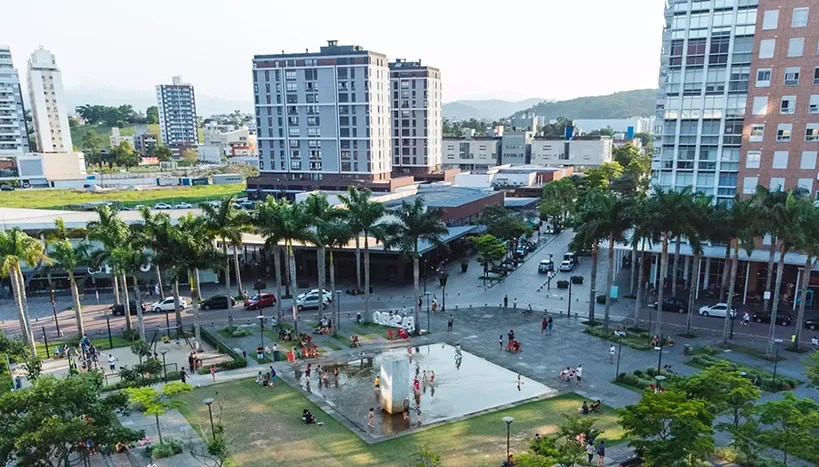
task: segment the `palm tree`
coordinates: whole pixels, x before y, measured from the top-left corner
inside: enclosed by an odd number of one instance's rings
[[[353,233],[348,223],[343,219],[336,219],[322,224],[317,230],[317,241],[330,249],[330,283],[331,293],[336,297],[334,252],[333,249],[339,249],[345,247],[353,237]],[[337,331],[340,314],[340,310],[338,306],[338,300],[334,300],[333,303],[336,319],[335,320],[334,333]]]
[[[21,262],[30,267],[34,267],[43,262],[50,263],[51,261],[46,254],[44,244],[38,240],[29,236],[18,227],[0,231],[0,255],[3,259],[0,265],[0,275],[9,276],[16,298],[22,334],[30,349],[32,358],[37,358],[36,348],[28,312],[24,280],[21,269]]]
[[[655,195],[649,199],[647,213],[648,221],[656,230],[654,234],[662,240],[662,248],[657,303],[660,308],[664,300],[665,279],[667,275],[668,263],[668,245],[670,237],[674,235],[680,235],[684,221],[689,217],[691,190],[690,186],[680,191],[666,191],[659,187],[655,187]],[[660,336],[662,332],[662,313],[658,311],[656,323],[656,335]]]
[[[689,289],[688,306],[686,322],[686,334],[690,334],[694,309],[694,305],[696,286],[700,278],[701,262],[701,257],[704,252],[704,243],[711,238],[712,227],[717,220],[715,214],[724,212],[715,206],[711,197],[698,193],[693,196],[689,217],[686,221],[687,228],[685,234],[690,244],[693,255],[692,273],[695,280],[689,282]]]
[[[169,217],[167,213],[158,212],[156,213],[152,212],[149,207],[144,207],[139,211],[143,220],[142,224],[136,224],[131,228],[137,228],[143,230],[146,237],[146,241],[149,245],[151,243],[150,239],[153,237],[155,232],[160,228],[160,224],[167,218]],[[163,285],[161,267],[162,266],[153,261],[157,283],[159,287],[159,296],[162,301],[165,297],[165,289]]]
[[[181,219],[177,225],[173,224],[168,215],[163,213],[156,218],[145,246],[152,250],[152,263],[159,267],[164,268],[172,279],[172,291],[174,302],[175,317],[177,332],[181,334],[182,328],[181,306],[179,301],[178,278],[182,272],[187,272],[186,264],[193,259],[186,257],[187,252],[181,248],[179,238],[181,225],[186,225],[195,221],[189,219],[185,220]],[[197,229],[190,228],[189,233],[196,237],[190,241],[210,242],[211,240],[207,233],[204,221],[200,219]],[[229,319],[231,317],[229,308]]]
[[[770,357],[773,351],[775,334],[776,319],[780,302],[780,293],[785,257],[787,253],[795,244],[800,242],[801,229],[809,216],[809,211],[806,204],[811,202],[797,195],[793,191],[789,191],[784,204],[776,205],[772,211],[771,219],[776,229],[776,234],[780,240],[779,255],[779,262],[777,267],[776,278],[773,294],[773,300],[769,338],[766,350],[766,356]],[[798,328],[802,323],[797,323]]]
[[[651,240],[652,234],[656,231],[656,227],[649,222],[652,219],[646,215],[648,204],[648,198],[639,198],[631,207],[630,211],[627,214],[631,221],[632,225],[632,233],[631,240],[633,248],[641,242],[640,253],[639,269],[636,289],[635,312],[635,317],[639,317],[640,308],[643,306],[644,296],[644,289],[643,285],[645,272],[646,256],[645,250],[647,241]],[[635,257],[632,268],[637,267],[637,262]]]
[[[411,255],[413,259],[413,275],[415,319],[415,329],[420,331],[420,296],[419,275],[420,242],[424,241],[437,246],[443,245],[440,238],[448,233],[448,229],[443,220],[443,211],[437,209],[427,210],[422,197],[416,197],[413,202],[403,201],[400,208],[394,213],[396,220],[387,223],[385,227],[386,239],[385,248],[398,247],[405,255]]]
[[[343,217],[344,212],[330,206],[326,193],[312,193],[305,201],[305,208],[315,230],[315,235],[317,242],[317,253],[318,287],[320,297],[323,297],[325,287],[326,273],[326,237],[325,226],[334,220]],[[318,307],[318,320],[321,321],[323,305]],[[321,298],[320,303],[324,300]]]
[[[91,254],[90,245],[84,240],[75,246],[67,239],[59,240],[50,243],[51,249],[49,253],[50,257],[64,270],[68,273],[78,331],[78,335],[82,337],[85,333],[80,298],[74,271],[79,268],[88,267],[91,263]]]
[[[149,262],[149,257],[145,251],[144,246],[140,237],[136,232],[132,231],[126,240],[109,252],[103,252],[98,255],[98,259],[105,257],[111,263],[113,267],[121,272],[126,306],[124,313],[126,316],[130,316],[130,306],[127,287],[127,276],[132,274],[134,286],[133,290],[138,323],[138,328],[141,340],[146,340],[142,306],[140,306],[140,296],[138,285],[137,275],[143,265]]]
[[[364,282],[365,304],[365,317],[369,316],[370,279],[369,236],[372,235],[376,238],[383,237],[379,222],[384,214],[385,208],[383,204],[371,201],[370,198],[372,193],[369,189],[350,186],[347,195],[338,195],[348,210],[348,220],[354,232],[360,232],[364,238]],[[358,246],[358,235],[356,241]],[[359,256],[357,247],[357,257]]]
[[[803,204],[804,214],[800,218],[802,222],[799,236],[795,246],[800,250],[805,252],[806,259],[799,289],[801,289],[801,298],[799,302],[799,307],[798,316],[796,322],[796,337],[794,343],[794,349],[799,350],[802,328],[799,323],[804,323],[804,317],[808,290],[811,274],[815,260],[819,254],[819,212],[816,207],[811,204]]]
[[[745,249],[749,258],[754,248],[754,240],[757,235],[759,230],[757,218],[757,213],[753,201],[749,198],[741,199],[738,196],[734,201],[730,209],[729,216],[731,226],[733,233],[734,254],[729,275],[730,279],[728,288],[727,303],[727,310],[724,322],[722,343],[727,343],[730,325],[732,318],[730,311],[732,308],[736,283],[736,279],[739,261],[739,251],[741,246]]]
[[[269,252],[273,257],[276,282],[276,295],[277,321],[280,327],[283,321],[282,303],[282,281],[281,258],[282,250],[280,243],[283,239],[282,235],[283,229],[282,225],[283,221],[281,214],[281,204],[272,196],[266,198],[263,202],[259,204],[252,218],[252,224],[254,231],[261,235],[265,240],[265,251]]]
[[[225,260],[224,270],[225,274],[225,294],[230,297],[230,258],[228,254],[228,243],[232,244],[233,250],[234,269],[236,273],[239,295],[243,294],[238,256],[238,250],[242,244],[242,233],[248,230],[249,219],[246,214],[235,206],[235,196],[231,196],[222,200],[217,208],[207,203],[200,204],[205,230],[212,238],[221,240],[223,253]],[[232,324],[232,313],[229,309],[229,320]]]
[[[107,206],[102,206],[96,210],[100,220],[89,222],[87,226],[89,239],[101,242],[106,251],[111,251],[118,245],[124,242],[128,234],[129,230],[128,225],[121,220],[118,215],[118,211],[113,210]],[[118,287],[119,275],[115,270],[112,276],[113,288],[116,304],[120,304],[120,292]],[[132,329],[130,315],[128,311],[128,303],[125,303],[126,307],[125,309],[126,323],[128,330]]]

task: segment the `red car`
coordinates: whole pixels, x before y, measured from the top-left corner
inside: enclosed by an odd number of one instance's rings
[[[266,307],[272,306],[276,304],[276,296],[272,293],[261,293],[261,294],[252,296],[244,302],[244,308],[248,310],[257,310]]]

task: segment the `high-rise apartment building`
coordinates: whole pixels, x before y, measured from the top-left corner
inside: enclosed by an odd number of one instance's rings
[[[442,162],[442,95],[440,71],[435,68],[422,65],[420,60],[413,62],[399,59],[389,64],[392,106],[392,138],[393,170],[397,173],[427,173],[440,170]]]
[[[389,190],[392,166],[390,96],[390,68],[385,55],[354,46],[338,45],[336,41],[329,41],[317,52],[265,55],[256,55],[253,60],[253,76],[260,177],[248,179],[248,187],[271,191],[295,191],[315,189],[345,189],[350,183],[363,184],[381,192]]]
[[[817,175],[817,153],[819,149],[819,6],[814,0],[760,0],[753,56],[744,131],[742,141],[742,162],[739,169],[738,185],[742,193],[752,194],[758,185],[775,189],[787,190],[798,186],[806,189],[810,196],[815,196]]]
[[[13,65],[11,53],[9,46],[0,45],[0,156],[10,154],[16,154],[29,152],[29,140],[26,126],[25,111],[18,72]]]
[[[176,148],[182,148],[194,146],[198,143],[198,136],[197,119],[194,86],[183,82],[179,75],[172,78],[172,84],[156,85],[156,91],[161,141],[163,145]]]
[[[697,191],[714,196],[719,200],[729,200],[736,194],[744,119],[748,102],[748,86],[754,52],[754,34],[757,21],[757,0],[667,0],[665,10],[666,26],[664,30],[661,60],[660,87],[657,109],[655,152],[652,164],[652,183],[667,189],[681,189],[690,185]]]
[[[42,46],[31,54],[27,71],[27,83],[38,152],[72,152],[73,148],[68,121],[68,113],[65,101],[61,72],[56,63],[56,57]]]

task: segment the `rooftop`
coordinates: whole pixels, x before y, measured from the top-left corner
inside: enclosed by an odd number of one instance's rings
[[[382,203],[389,209],[396,208],[404,201],[412,202],[417,197],[421,197],[429,208],[441,208],[456,207],[492,196],[495,192],[471,188],[448,185],[440,184],[442,185],[420,185],[416,193],[404,197],[386,200]]]

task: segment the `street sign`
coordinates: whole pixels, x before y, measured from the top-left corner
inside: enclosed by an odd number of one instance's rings
[[[763,295],[763,299],[766,300],[770,300],[771,296],[771,292],[769,291],[765,291]]]

